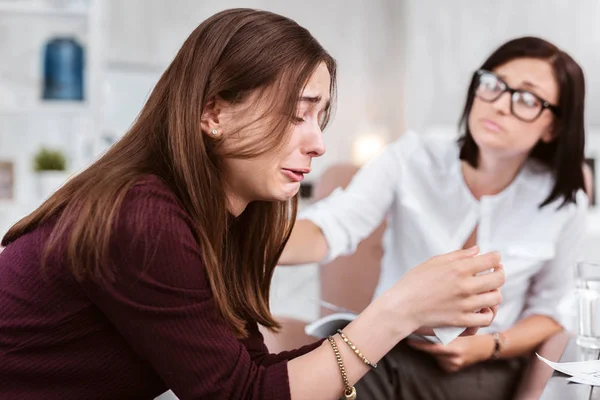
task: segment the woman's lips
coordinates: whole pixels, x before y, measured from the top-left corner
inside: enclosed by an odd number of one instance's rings
[[[504,131],[503,127],[497,123],[491,120],[487,119],[482,119],[481,122],[484,127],[488,130],[495,132],[499,132]]]
[[[300,182],[304,179],[304,175],[310,172],[310,170],[304,169],[294,169],[282,168],[282,171],[284,175],[285,175],[291,180],[295,182]]]

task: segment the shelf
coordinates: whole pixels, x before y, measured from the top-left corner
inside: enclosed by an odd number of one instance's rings
[[[4,107],[0,106],[0,117],[7,116],[29,116],[52,115],[59,115],[74,116],[90,114],[91,112],[91,108],[87,102],[69,101],[48,101],[17,108]]]
[[[45,2],[20,0],[0,0],[0,16],[8,14],[32,16],[72,17],[87,18],[89,14],[89,8],[83,5],[63,6],[53,6]]]

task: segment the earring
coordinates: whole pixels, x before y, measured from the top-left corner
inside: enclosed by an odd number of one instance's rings
[[[216,129],[212,129],[210,133],[213,135],[217,135],[218,134],[218,130]]]

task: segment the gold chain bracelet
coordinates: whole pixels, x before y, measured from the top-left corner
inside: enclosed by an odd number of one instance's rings
[[[328,340],[335,354],[338,365],[341,373],[344,386],[344,396],[346,400],[355,400],[357,396],[355,388],[351,386],[348,380],[344,366],[342,360],[341,355],[335,342],[334,338],[330,335],[328,336]]]
[[[371,363],[362,353],[349,339],[343,332],[341,329],[338,329],[337,332],[341,337],[344,341],[353,351],[363,362],[365,364],[369,366],[374,369],[378,368],[376,363]]]

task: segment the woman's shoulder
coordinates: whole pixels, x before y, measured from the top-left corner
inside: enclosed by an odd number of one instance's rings
[[[180,279],[178,284],[183,285],[184,276],[191,274],[190,269],[197,268],[201,260],[201,251],[196,239],[193,221],[178,199],[175,193],[164,180],[157,176],[149,175],[138,178],[126,192],[114,222],[111,240],[115,260],[133,260],[135,265],[131,265],[126,273],[133,279],[137,279],[143,274],[150,274],[162,282],[173,282]],[[169,259],[180,267],[177,271],[171,270],[167,273],[163,269]],[[203,278],[198,278],[201,282],[196,287],[206,288]]]
[[[397,158],[401,160],[409,169],[415,168],[419,169],[425,167],[430,170],[451,171],[452,167],[459,163],[459,148],[456,135],[445,133],[419,133],[413,130],[409,130],[398,138],[391,146],[391,148]]]
[[[149,174],[138,178],[126,192],[119,212],[117,226],[118,230],[127,232],[145,230],[150,230],[156,233],[191,227],[191,220],[174,191],[163,179],[156,175]]]
[[[125,203],[139,207],[143,210],[148,208],[169,204],[180,207],[180,203],[174,190],[159,176],[151,174],[147,174],[140,177],[133,183],[127,192],[125,198]]]
[[[519,180],[520,193],[531,201],[536,207],[544,201],[556,184],[556,179],[554,173],[549,167],[534,159],[529,159],[525,164]],[[545,208],[547,212],[572,214],[577,213],[582,209],[587,210],[590,203],[585,190],[581,189],[575,193],[575,203],[571,202],[560,207],[564,203],[564,198],[560,197],[556,199]]]
[[[141,176],[136,180],[128,191],[127,195],[131,197],[137,197],[146,195],[149,197],[153,197],[159,195],[169,198],[176,199],[176,196],[174,192],[162,178],[153,174],[147,174]]]

